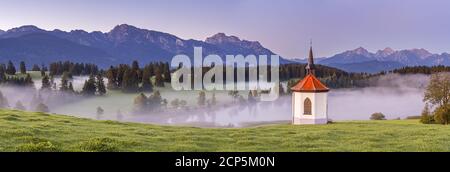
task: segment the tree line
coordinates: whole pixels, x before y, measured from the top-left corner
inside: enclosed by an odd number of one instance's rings
[[[121,90],[124,92],[149,92],[153,91],[153,87],[164,87],[164,82],[171,82],[170,68],[169,63],[165,63],[161,62],[148,64],[141,68],[137,61],[133,61],[131,66],[126,64],[122,64],[115,66],[111,66],[106,72],[106,77],[108,80],[107,88],[113,90]]]
[[[435,73],[444,72],[450,72],[450,66],[447,66],[439,65],[437,66],[416,66],[404,67],[390,71],[391,73],[404,74],[427,74],[427,75]]]
[[[50,76],[61,75],[65,72],[69,74],[69,77],[73,76],[90,75],[95,75],[99,74],[100,70],[96,64],[84,63],[76,63],[68,61],[57,61],[59,62],[50,63],[49,66],[49,74]]]
[[[30,75],[26,73],[26,69],[25,62],[20,62],[20,74],[25,74],[24,78],[23,76],[16,76],[16,69],[14,65],[10,60],[7,65],[3,64],[0,64],[0,84],[16,86],[34,86],[34,83]]]

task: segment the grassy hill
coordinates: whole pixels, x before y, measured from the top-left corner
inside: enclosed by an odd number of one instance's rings
[[[328,125],[306,126],[295,126],[286,124],[236,129],[219,129],[163,126],[131,123],[124,123],[109,121],[97,121],[66,116],[7,110],[0,110],[0,151],[284,151],[428,151],[450,151],[450,126],[420,124],[417,120],[367,121],[341,122]]]

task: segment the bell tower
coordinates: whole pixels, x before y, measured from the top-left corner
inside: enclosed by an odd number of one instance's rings
[[[315,77],[315,71],[316,69],[314,64],[313,49],[311,44],[309,52],[308,63],[306,66],[306,76],[293,87],[291,88],[292,92],[292,122],[294,125],[309,124],[328,124],[328,95],[329,89]]]

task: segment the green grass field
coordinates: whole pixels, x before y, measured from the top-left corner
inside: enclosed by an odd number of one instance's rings
[[[97,121],[66,116],[7,110],[0,110],[0,151],[132,151],[275,151],[357,151],[450,151],[450,128],[446,126],[421,124],[416,120],[368,121],[340,122],[328,125],[304,126],[296,126],[285,124],[269,125],[249,128],[221,129],[183,127],[161,126],[131,123],[124,123],[109,121]]]

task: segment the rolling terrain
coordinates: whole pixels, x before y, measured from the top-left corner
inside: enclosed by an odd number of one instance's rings
[[[297,126],[286,124],[265,125],[256,127],[234,129],[178,127],[149,125],[145,124],[127,123],[108,121],[97,121],[53,114],[37,113],[8,110],[0,110],[0,151],[49,152],[70,151],[102,152],[119,151],[204,151],[208,152],[231,151],[283,152],[336,151],[362,151],[366,152],[379,151],[450,151],[450,138],[448,137],[450,130],[449,126],[420,124],[417,120],[362,121],[339,122],[327,125],[315,125]]]

